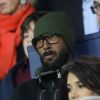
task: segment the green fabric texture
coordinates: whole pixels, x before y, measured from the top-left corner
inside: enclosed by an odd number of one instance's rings
[[[38,37],[40,34],[47,33],[49,34],[54,33],[58,33],[62,35],[64,40],[65,40],[66,44],[68,44],[70,48],[71,49],[72,49],[75,39],[76,35],[73,28],[71,23],[70,20],[67,15],[62,12],[56,12],[58,11],[54,12],[50,12],[47,14],[43,16],[37,21],[36,26],[34,30],[34,38]]]

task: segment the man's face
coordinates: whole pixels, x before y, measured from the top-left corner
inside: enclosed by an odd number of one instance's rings
[[[68,49],[64,41],[61,37],[53,36],[52,38],[50,37],[45,38],[45,40],[43,40],[43,46],[42,47],[37,49],[41,58],[41,60],[43,64],[45,67],[45,68],[49,69],[53,69],[51,68],[55,69],[59,68],[65,64],[66,64],[68,59],[69,55]]]
[[[5,14],[10,14],[14,13],[18,10],[20,2],[20,0],[0,0],[0,13]]]

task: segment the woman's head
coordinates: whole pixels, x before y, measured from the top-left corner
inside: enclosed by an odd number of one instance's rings
[[[99,81],[100,77],[100,58],[92,57],[85,56],[83,57],[78,58],[80,59],[75,60],[71,63],[66,66],[66,68],[64,68],[64,70],[63,77],[66,83],[66,84],[68,91],[68,96],[69,100],[80,100],[81,97],[95,95],[100,95],[100,79]]]
[[[35,25],[39,18],[45,14],[47,12],[35,12],[37,13],[33,13],[28,16],[25,20],[21,27],[21,33],[23,45],[24,51],[26,56],[28,57],[27,47],[30,46],[32,46],[32,40],[34,36],[34,31]]]

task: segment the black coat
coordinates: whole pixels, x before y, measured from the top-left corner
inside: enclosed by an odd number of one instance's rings
[[[15,89],[17,86],[16,81],[15,83],[16,75],[17,71],[21,68],[22,69],[24,64],[25,66],[26,64],[26,63],[23,59],[21,60],[10,70],[8,74],[4,79],[0,81],[0,100],[11,100],[11,98],[13,94],[13,93],[15,90]],[[23,72],[24,74],[24,71]]]
[[[53,73],[48,75],[43,75],[41,76],[37,79],[30,80],[30,81],[23,84],[18,87],[15,92],[13,96],[12,100],[65,100],[65,97],[62,91],[60,90],[59,85],[59,78],[57,78],[57,73]]]

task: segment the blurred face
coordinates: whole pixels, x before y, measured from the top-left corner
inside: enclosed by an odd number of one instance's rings
[[[34,30],[35,24],[32,20],[29,24],[29,27],[25,33],[24,33],[23,46],[25,53],[26,56],[28,57],[27,47],[30,46],[32,46],[32,40],[34,36],[34,32],[33,34]]]
[[[69,73],[67,79],[67,87],[69,90],[68,94],[69,100],[80,100],[80,98],[87,96],[91,96],[96,95],[96,93],[90,90],[84,85],[83,85],[82,81],[81,83],[80,81],[73,73]]]
[[[100,26],[100,0],[95,0],[94,3],[95,10],[97,17],[98,23]]]
[[[46,69],[52,68],[56,69],[61,67],[62,65],[66,64],[67,61],[69,56],[67,55],[69,54],[68,49],[65,43],[61,37],[56,35],[52,35],[50,36],[46,36],[45,39],[40,39],[39,45],[41,45],[41,41],[43,45],[41,46],[43,47],[37,48],[37,49],[41,58],[41,60]]]
[[[95,10],[97,15],[100,16],[100,0],[95,0],[94,2]]]
[[[20,0],[0,0],[0,13],[5,14],[11,14],[16,12],[19,8]]]

